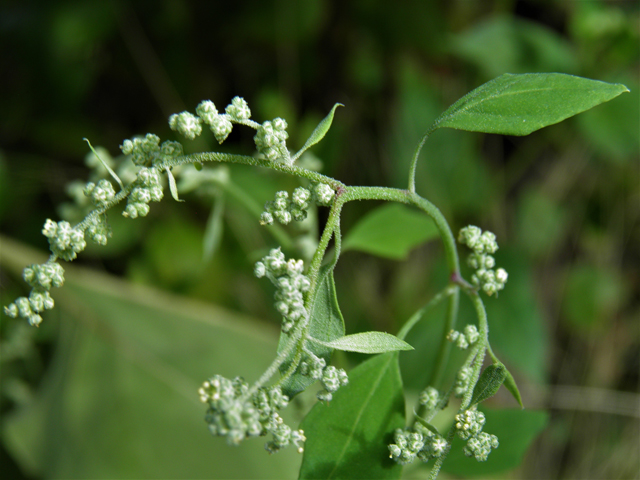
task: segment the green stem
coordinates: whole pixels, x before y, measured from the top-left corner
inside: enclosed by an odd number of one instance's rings
[[[456,286],[449,298],[447,309],[446,319],[442,337],[439,348],[433,373],[431,378],[429,384],[435,388],[439,388],[442,382],[451,348],[451,344],[446,338],[449,332],[455,328],[457,318],[459,302],[459,287]]]
[[[279,162],[275,162],[249,156],[237,155],[214,152],[207,152],[203,153],[197,153],[181,156],[155,165],[157,168],[162,169],[167,166],[172,167],[185,164],[211,162],[231,163],[263,167],[278,171],[295,176],[308,179],[313,182],[329,184],[335,191],[345,187],[343,183],[335,179],[307,169],[295,165]]]
[[[437,305],[446,298],[454,293],[458,288],[450,285],[442,290],[437,294],[423,307],[414,314],[401,328],[397,335],[398,339],[404,340],[412,328],[423,318],[426,313]]]
[[[345,202],[355,200],[380,200],[393,201],[412,205],[424,211],[427,215],[431,217],[439,231],[445,248],[445,255],[452,277],[459,278],[459,261],[454,237],[448,223],[443,215],[437,207],[427,200],[415,193],[408,190],[404,190],[385,187],[346,187],[343,197]]]
[[[409,178],[408,189],[410,193],[415,193],[415,180],[417,164],[420,152],[429,136],[432,130],[431,128],[422,138],[415,151],[410,167],[409,174]]]

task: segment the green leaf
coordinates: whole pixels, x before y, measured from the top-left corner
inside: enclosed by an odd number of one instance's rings
[[[331,110],[327,116],[322,120],[320,122],[314,130],[302,148],[292,157],[292,161],[295,161],[303,153],[307,150],[312,146],[316,144],[322,140],[330,128],[332,124],[335,111],[339,106],[345,106],[342,104],[336,103]]]
[[[507,368],[502,364],[501,363],[489,365],[482,373],[474,389],[470,405],[474,405],[480,403],[496,394],[500,387],[503,383],[507,375]]]
[[[84,141],[86,141],[94,155],[95,155],[104,167],[112,177],[117,182],[121,189],[125,189],[121,180],[118,176],[109,166],[98,154],[90,142],[87,138],[83,138]]]
[[[558,73],[546,73],[542,74],[505,74],[477,88],[459,100],[446,110],[435,122],[430,131],[445,127],[469,131],[513,135],[526,135],[546,126],[551,125],[612,99],[629,90],[623,84],[614,84]]]
[[[523,409],[525,408],[523,404],[520,392],[514,379],[510,372],[507,370],[506,372],[507,374],[504,381],[504,385],[507,390],[511,393],[514,398]]]
[[[244,375],[248,380],[257,378],[272,359],[276,346],[277,330],[251,318],[211,305],[65,264],[65,286],[55,291],[56,309],[47,313],[40,329],[59,327],[52,360],[32,402],[3,416],[1,426],[3,445],[28,477],[47,478],[238,478],[295,478],[301,458],[292,448],[273,456],[265,454],[263,439],[246,440],[240,448],[230,448],[225,440],[211,436],[204,420],[206,406],[199,401],[197,391],[202,382],[216,373],[229,377]],[[47,256],[0,236],[0,262],[4,271],[19,272],[25,264],[46,262]]]
[[[183,200],[180,200],[178,194],[176,183],[175,179],[169,167],[168,167],[164,169],[166,171],[169,182],[170,191],[172,196],[175,201],[179,202],[183,202]]]
[[[362,218],[348,233],[342,243],[342,251],[351,250],[361,251],[382,257],[397,260],[405,259],[413,248],[425,242],[438,236],[438,229],[429,217],[406,206],[398,203],[389,203],[375,209]]]
[[[405,427],[405,410],[397,353],[386,353],[365,361],[349,373],[349,384],[337,391],[329,404],[317,403],[300,424],[307,438],[299,479],[345,479],[350,478],[383,479],[398,479],[401,475],[403,468],[390,459],[387,445],[393,442],[394,429]]]
[[[530,445],[546,426],[548,422],[549,416],[547,412],[541,411],[513,409],[483,409],[486,418],[486,422],[483,430],[488,433],[497,435],[499,440],[499,447],[491,452],[486,462],[478,462],[472,457],[466,457],[462,450],[466,442],[455,435],[451,450],[443,465],[444,472],[463,478],[474,476],[484,478],[516,468],[521,462]]]
[[[328,342],[344,336],[345,330],[344,321],[338,305],[333,274],[334,265],[326,265],[320,269],[317,282],[318,285],[311,309],[309,329],[308,335],[323,342]],[[316,380],[298,373],[295,373],[282,384],[283,392],[291,398],[300,392],[304,390]],[[306,345],[312,353],[329,363],[333,348],[311,342]],[[288,334],[282,332],[278,348],[278,352],[282,351],[292,339]],[[295,349],[279,369],[283,374],[288,370],[295,355]]]
[[[330,348],[338,350],[371,354],[383,353],[402,350],[413,350],[412,346],[395,336],[387,333],[371,331],[344,336],[328,342],[324,342],[313,338],[309,338],[312,342],[323,345]]]

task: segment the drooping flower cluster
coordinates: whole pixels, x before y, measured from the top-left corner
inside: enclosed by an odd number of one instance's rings
[[[344,369],[339,369],[333,366],[327,366],[324,370],[321,378],[321,382],[324,388],[323,390],[317,393],[317,398],[322,401],[329,402],[333,399],[333,395],[340,387],[348,384],[348,375]]]
[[[326,366],[326,361],[322,358],[305,349],[305,358],[300,364],[299,370],[300,374],[307,376],[315,380],[320,380],[324,388],[316,396],[320,401],[329,402],[333,399],[333,395],[340,387],[348,384],[348,375],[344,369],[339,369],[333,366]]]
[[[446,440],[440,435],[430,430],[419,422],[415,422],[412,428],[396,429],[394,436],[395,443],[388,446],[391,458],[401,465],[406,465],[411,463],[417,458],[424,462],[428,462],[432,458],[438,458],[444,453],[448,445]]]
[[[495,264],[495,260],[492,255],[498,250],[498,246],[495,235],[491,232],[487,231],[483,232],[478,226],[468,226],[461,229],[459,233],[458,241],[470,248],[472,252],[469,256],[467,262],[470,267],[477,271],[471,277],[473,285],[482,290],[489,295],[496,293],[504,288],[508,275],[504,269],[500,268],[494,271]]]
[[[464,440],[467,440],[467,444],[464,448],[463,451],[466,456],[473,456],[479,461],[486,461],[492,449],[498,448],[499,444],[497,436],[482,432],[486,419],[483,413],[473,407],[473,408],[455,416],[456,423],[455,425],[458,436]]]
[[[288,405],[289,399],[284,395],[279,387],[263,388],[250,396],[248,384],[241,378],[237,377],[232,380],[216,375],[203,383],[198,392],[201,400],[209,406],[205,418],[213,435],[225,437],[230,445],[237,445],[247,437],[263,436],[269,433],[273,434],[273,439],[264,445],[268,452],[273,453],[293,444],[300,454],[303,450],[303,444],[306,439],[302,430],[293,430],[285,424],[278,411]]]
[[[447,340],[456,344],[457,347],[461,349],[467,349],[469,346],[474,344],[479,338],[479,333],[475,325],[470,324],[465,327],[463,333],[455,330],[451,330],[447,336]]]
[[[16,319],[19,316],[28,320],[31,325],[38,326],[42,320],[40,313],[44,310],[53,308],[54,302],[49,293],[51,287],[59,287],[63,285],[64,281],[64,270],[57,262],[48,262],[40,265],[31,265],[23,270],[23,278],[32,288],[29,297],[20,297],[12,303],[4,308],[5,314]]]
[[[304,305],[304,293],[310,289],[310,280],[303,274],[304,266],[303,261],[291,259],[286,261],[284,254],[278,249],[271,249],[271,252],[255,265],[254,274],[259,278],[266,276],[275,286],[277,290],[275,296],[275,308],[283,317],[283,323],[282,328],[284,332],[290,331],[298,320],[307,317],[308,313]]]
[[[140,216],[146,216],[149,211],[149,202],[153,201],[158,202],[163,198],[163,189],[158,169],[154,167],[149,168],[143,168],[138,172],[137,177],[134,183],[135,186],[127,198],[127,206],[123,212],[123,216],[135,219]]]

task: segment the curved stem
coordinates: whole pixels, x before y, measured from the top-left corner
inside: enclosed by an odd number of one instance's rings
[[[428,311],[437,305],[447,297],[454,294],[458,287],[452,286],[448,286],[435,295],[428,303],[414,314],[401,328],[397,335],[398,339],[404,340],[410,331],[424,316]]]
[[[410,167],[409,174],[409,178],[408,189],[410,193],[415,193],[415,178],[418,158],[423,147],[431,132],[430,129],[422,138],[415,151]]]
[[[172,167],[185,164],[210,162],[233,163],[254,166],[258,166],[267,168],[289,174],[295,176],[305,178],[311,181],[330,185],[335,190],[346,187],[343,183],[335,179],[307,169],[295,165],[279,162],[275,162],[249,156],[212,152],[206,152],[204,153],[197,153],[181,156],[155,165],[157,168],[162,169],[167,166]]]
[[[459,278],[459,261],[454,237],[448,223],[443,215],[437,207],[427,200],[415,193],[408,190],[403,190],[385,187],[346,187],[343,197],[345,202],[355,200],[382,200],[393,201],[412,205],[424,211],[427,215],[431,217],[439,231],[444,245],[446,258],[452,277]]]

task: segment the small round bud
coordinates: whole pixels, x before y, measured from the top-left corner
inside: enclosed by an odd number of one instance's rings
[[[229,119],[222,115],[218,115],[213,120],[210,127],[217,141],[221,144],[225,141],[229,134],[231,133],[233,126]]]
[[[187,110],[179,114],[174,114],[169,117],[169,125],[172,130],[176,131],[192,141],[194,139],[202,133],[201,119],[188,112]]]
[[[196,113],[202,120],[202,121],[208,125],[212,125],[216,116],[219,114],[213,102],[209,100],[204,101],[200,102],[196,108]]]
[[[250,118],[251,112],[246,101],[242,98],[237,96],[232,99],[231,104],[226,107],[225,111],[231,118],[233,120],[237,122],[241,122]]]
[[[268,212],[263,212],[260,217],[260,219],[259,223],[264,226],[265,225],[271,225],[274,223],[274,219],[272,214]]]

